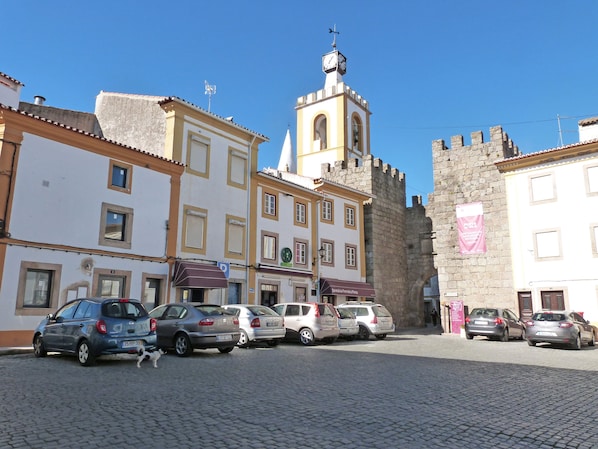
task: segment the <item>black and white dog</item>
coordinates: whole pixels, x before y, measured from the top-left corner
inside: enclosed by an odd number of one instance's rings
[[[137,367],[140,368],[141,361],[148,360],[152,360],[154,368],[158,368],[157,363],[159,359],[166,352],[161,349],[147,349],[142,345],[138,350],[137,355],[138,353],[137,362]]]

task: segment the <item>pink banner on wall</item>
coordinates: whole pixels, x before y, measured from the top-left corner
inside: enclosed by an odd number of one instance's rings
[[[462,254],[480,254],[486,252],[485,233],[483,211],[483,207],[481,202],[457,205],[456,210],[460,252]]]
[[[461,325],[465,324],[464,308],[463,301],[458,300],[450,301],[450,311],[451,329],[451,333],[455,334],[459,334],[461,329]]]

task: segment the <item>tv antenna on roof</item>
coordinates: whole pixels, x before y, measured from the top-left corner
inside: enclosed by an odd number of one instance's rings
[[[211,99],[212,95],[216,94],[216,85],[210,85],[206,79],[205,81],[205,94],[208,95],[208,112],[210,112],[211,103]]]

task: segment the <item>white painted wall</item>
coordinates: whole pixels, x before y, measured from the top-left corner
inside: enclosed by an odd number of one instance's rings
[[[130,194],[108,189],[110,158],[69,146],[31,134],[25,134],[20,152],[10,227],[12,237],[18,239],[122,252],[142,254],[149,256],[164,256],[166,239],[165,223],[168,218],[170,195],[170,177],[137,165],[133,167],[132,189]],[[100,227],[102,223],[101,210],[102,202],[132,208],[134,213],[131,249],[123,250],[99,245]]]
[[[571,309],[584,312],[587,319],[598,322],[598,257],[592,253],[591,224],[598,224],[598,195],[587,195],[584,172],[584,167],[590,164],[598,165],[598,156],[594,155],[589,158],[578,158],[554,164],[545,164],[541,166],[505,174],[508,201],[513,267],[514,287],[516,291],[527,290],[532,292],[534,311],[541,308],[540,290],[564,290],[566,306]],[[534,240],[534,232],[549,229],[560,229],[562,257],[557,260],[538,260],[535,255]],[[547,173],[552,173],[555,177],[557,200],[533,205],[530,200],[530,177]]]
[[[19,104],[22,85],[16,82],[12,79],[4,74],[0,73],[0,104],[2,104],[17,109]]]

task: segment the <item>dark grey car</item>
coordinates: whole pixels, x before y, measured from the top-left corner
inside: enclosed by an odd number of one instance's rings
[[[173,348],[178,356],[188,356],[196,349],[216,348],[222,353],[231,352],[237,344],[240,335],[239,320],[234,314],[217,305],[201,303],[175,303],[158,306],[149,313],[151,317],[157,319],[157,335],[158,347],[166,349]]]
[[[467,339],[473,339],[474,336],[485,336],[489,338],[506,342],[511,338],[525,339],[525,324],[510,309],[502,308],[492,308],[476,308],[472,310],[465,320],[465,331]]]
[[[80,298],[67,303],[54,314],[49,314],[35,329],[33,338],[34,356],[43,358],[49,352],[57,352],[76,355],[80,364],[86,366],[93,365],[97,356],[122,353],[136,353],[140,345],[150,349],[156,346],[156,321],[150,318],[146,310],[138,300],[113,298]]]
[[[529,345],[534,346],[538,343],[552,343],[569,345],[575,349],[581,349],[582,344],[595,345],[595,336],[593,327],[577,312],[559,311],[541,311],[533,314],[530,320],[526,322],[526,337]]]

